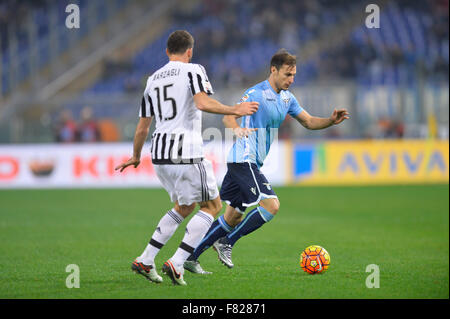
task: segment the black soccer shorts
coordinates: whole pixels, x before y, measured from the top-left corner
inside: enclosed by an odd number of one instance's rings
[[[228,169],[223,181],[220,193],[221,200],[224,201],[239,212],[244,213],[246,209],[259,203],[262,199],[269,198],[278,198],[265,176],[260,171],[258,167],[253,163],[245,162],[243,163],[227,163],[227,167]]]

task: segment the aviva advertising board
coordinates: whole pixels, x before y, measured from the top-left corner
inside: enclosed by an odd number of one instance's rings
[[[449,141],[423,140],[363,140],[361,141],[326,141],[322,143],[306,144],[298,143],[292,145],[292,173],[287,175],[292,177],[290,183],[312,185],[347,184],[381,184],[414,183],[449,183]]]

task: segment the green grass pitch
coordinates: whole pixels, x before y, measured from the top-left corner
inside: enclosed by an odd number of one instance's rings
[[[275,187],[281,203],[280,212],[272,221],[237,243],[233,251],[234,269],[229,269],[218,262],[216,252],[209,248],[200,258],[204,268],[214,273],[207,276],[185,273],[186,287],[172,286],[168,276],[162,284],[154,284],[131,272],[130,264],[144,249],[162,215],[171,207],[168,196],[164,190],[154,189],[26,190],[0,190],[0,298],[147,298],[168,299],[225,298],[292,299],[317,298],[449,298],[449,186],[445,185],[346,187]],[[326,273],[312,276],[302,271],[299,265],[299,257],[302,250],[312,244],[322,245],[331,254],[331,266]],[[163,262],[173,254],[184,233],[186,219],[172,238],[161,251],[156,260],[159,273]],[[66,266],[70,264],[78,264],[80,271],[80,288],[66,288]],[[365,286],[368,264],[377,264],[380,270],[380,287],[370,289]]]

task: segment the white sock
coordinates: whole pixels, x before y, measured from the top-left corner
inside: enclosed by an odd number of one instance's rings
[[[172,236],[175,232],[179,225],[184,219],[175,209],[171,209],[161,219],[148,244],[141,256],[137,258],[137,261],[145,264],[146,265],[154,264],[154,260],[156,256],[160,250],[167,242]]]
[[[187,225],[185,235],[179,247],[171,259],[173,263],[177,266],[183,265],[186,260],[193,252],[209,229],[211,225],[214,220],[213,216],[200,210],[192,218]]]

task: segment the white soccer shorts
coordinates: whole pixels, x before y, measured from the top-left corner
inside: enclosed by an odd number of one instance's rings
[[[213,170],[212,164],[209,160],[203,159],[200,163],[194,164],[184,164],[172,165],[168,164],[154,165],[156,173],[163,186],[169,194],[172,202],[178,201],[179,205],[190,205],[193,203],[203,202],[215,199],[219,194],[217,185]]]

